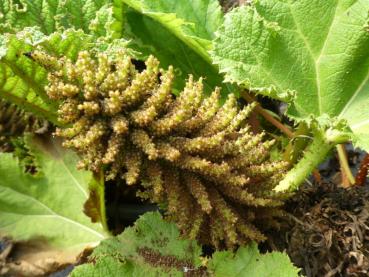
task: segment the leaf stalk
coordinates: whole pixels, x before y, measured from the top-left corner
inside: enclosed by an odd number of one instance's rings
[[[343,144],[338,144],[336,147],[338,154],[340,164],[342,175],[342,184],[344,187],[348,187],[354,185],[355,183],[355,179],[352,173],[348,163],[346,150]]]
[[[337,144],[341,144],[349,141],[350,138],[348,134],[337,129],[333,128],[330,128],[325,131],[313,129],[314,138],[312,143],[308,146],[306,151],[300,161],[289,171],[281,182],[273,189],[277,192],[287,191],[292,191],[298,188],[298,187],[309,175],[316,168],[325,160],[328,154]]]

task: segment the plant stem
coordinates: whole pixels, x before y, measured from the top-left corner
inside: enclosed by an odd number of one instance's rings
[[[104,230],[109,234],[109,229],[107,221],[106,207],[105,194],[105,187],[104,174],[103,170],[99,170],[93,174],[93,178],[90,183],[89,186],[90,195],[84,205],[84,213],[91,218],[92,222],[100,222]]]
[[[343,187],[347,187],[351,186],[355,184],[355,180],[348,163],[346,150],[343,144],[339,144],[336,146],[338,154],[341,169],[342,179],[342,183]]]
[[[313,142],[308,146],[306,151],[303,155],[303,158],[288,172],[284,178],[274,190],[278,192],[290,190],[295,190],[305,179],[319,164],[325,160],[330,150],[334,147],[335,143],[327,140],[324,134],[318,133],[314,136]]]
[[[287,127],[268,113],[266,110],[261,107],[260,103],[257,102],[250,94],[246,92],[242,92],[241,94],[243,98],[249,102],[254,102],[257,104],[255,108],[255,111],[261,115],[268,121],[277,128],[285,134],[290,138],[294,137],[293,136],[293,132]]]
[[[104,174],[102,170],[100,170],[98,177],[97,175],[98,181],[99,198],[101,222],[103,227],[106,232],[109,232],[109,229],[107,221],[106,205],[105,189],[105,185]]]

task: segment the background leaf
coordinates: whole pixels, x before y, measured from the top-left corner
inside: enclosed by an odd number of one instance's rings
[[[45,34],[51,34],[57,30],[70,28],[81,29],[88,34],[91,30],[90,22],[97,19],[102,16],[99,9],[110,3],[110,0],[21,0],[17,1],[9,0],[2,0],[0,3],[0,32],[16,32],[28,27],[39,27],[41,32]]]
[[[18,162],[11,154],[5,153],[0,154],[0,234],[11,236],[18,240],[27,240],[35,238],[43,238],[52,246],[65,249],[81,250],[88,246],[94,246],[101,240],[107,237],[100,224],[91,224],[89,217],[85,216],[82,210],[83,204],[88,198],[88,185],[92,178],[92,174],[86,171],[77,171],[76,166],[78,158],[74,153],[64,150],[53,140],[46,143],[40,140],[27,140],[31,152],[34,156],[39,172],[36,176],[25,172]]]
[[[56,33],[46,36],[40,32],[38,28],[25,28],[23,31],[16,34],[0,34],[0,97],[13,103],[27,111],[31,112],[36,115],[47,119],[58,125],[56,118],[57,103],[50,101],[43,88],[47,83],[47,73],[45,69],[24,55],[37,47],[41,47],[49,52],[57,56],[65,56],[74,59],[79,51],[83,50],[91,46],[92,37],[85,34],[81,31],[67,30],[62,33]]]
[[[284,100],[293,92],[295,97],[288,111],[289,116],[298,120],[306,120],[312,117],[318,118],[324,115],[347,120],[357,140],[357,145],[369,150],[369,142],[366,138],[369,134],[369,111],[366,107],[369,103],[369,43],[368,20],[369,2],[365,0],[329,0],[325,1],[313,0],[284,1],[270,0],[259,0],[254,5],[237,9],[227,15],[224,25],[219,29],[219,35],[214,42],[215,48],[212,54],[215,63],[219,64],[221,71],[226,73],[227,80],[239,83],[262,94]]]
[[[210,58],[206,50],[211,50],[211,42],[217,29],[222,23],[223,17],[219,3],[215,0],[175,1],[170,1],[160,0],[156,1],[144,0],[123,0],[123,2],[137,11],[151,18],[155,21],[158,22],[201,56],[210,63]]]
[[[211,40],[215,34],[215,30],[219,27],[223,20],[223,16],[218,1],[214,0],[202,0],[188,1],[184,0],[176,1],[114,0],[114,15],[116,22],[112,25],[117,35],[131,40],[130,47],[142,53],[143,58],[151,54],[155,55],[161,62],[163,68],[172,65],[177,69],[176,87],[178,90],[182,89],[188,74],[193,74],[196,78],[205,77],[205,89],[208,93],[216,86],[223,86],[223,93],[228,93],[230,89],[222,83],[223,79],[219,74],[217,67],[212,64],[208,52],[211,48]]]

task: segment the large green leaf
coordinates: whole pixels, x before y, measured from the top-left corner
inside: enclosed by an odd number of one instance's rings
[[[289,115],[298,120],[328,116],[347,120],[349,126],[354,134],[353,139],[357,141],[357,145],[369,150],[369,111],[367,107],[369,103],[369,39],[368,24],[369,0],[299,0],[295,1],[285,0],[258,0],[253,5],[236,9],[227,15],[224,25],[219,29],[219,35],[214,42],[215,48],[212,54],[215,63],[219,64],[221,71],[226,73],[226,79],[243,85],[265,95],[285,100],[292,92],[295,96],[288,111]]]
[[[113,28],[116,33],[116,37],[121,36],[131,40],[130,47],[142,53],[144,57],[153,54],[160,60],[163,67],[172,65],[177,69],[176,73],[177,77],[175,85],[178,90],[182,89],[188,74],[192,74],[197,78],[202,76],[206,78],[204,81],[206,91],[210,91],[216,86],[224,86],[224,93],[229,89],[222,83],[223,79],[219,74],[216,66],[212,65],[208,52],[211,48],[211,40],[215,35],[215,31],[223,21],[223,16],[217,0],[200,0],[190,1],[184,0],[176,1],[114,0],[114,16],[116,20]]]
[[[34,156],[39,172],[35,175],[24,173],[24,169],[12,155],[7,153],[0,154],[0,234],[13,236],[16,240],[27,240],[35,238],[43,238],[52,246],[64,249],[80,250],[88,246],[93,246],[106,237],[101,225],[91,223],[89,218],[83,212],[83,203],[88,199],[88,187],[93,175],[89,172],[75,169],[78,157],[70,151],[64,151],[55,140],[45,142],[38,140],[27,140],[31,152]]]
[[[174,224],[164,221],[158,212],[149,212],[139,218],[133,227],[126,228],[124,232],[119,236],[102,241],[89,258],[89,263],[76,267],[71,276],[75,277],[136,276],[207,276],[226,277],[230,276],[275,277],[296,277],[299,270],[291,264],[287,255],[274,252],[263,255],[259,254],[256,244],[246,247],[240,247],[235,255],[230,251],[215,252],[207,267],[205,262],[201,263],[201,249],[195,241],[185,240],[180,237],[178,229]]]
[[[201,252],[200,246],[194,241],[180,239],[180,235],[178,230],[175,225],[164,221],[158,212],[151,212],[144,215],[139,218],[133,227],[128,227],[120,236],[103,241],[94,251],[89,261],[93,262],[78,267],[74,270],[71,276],[147,276],[183,276],[183,272],[187,270],[191,270],[195,271],[201,264],[200,258]]]
[[[273,252],[262,255],[260,254],[256,244],[254,243],[250,245],[251,246],[239,248],[237,252],[233,253],[229,251],[215,252],[209,265],[209,268],[216,277],[238,276],[269,277],[297,277],[300,270],[292,265],[287,254],[278,252]]]
[[[9,101],[28,111],[51,121],[57,123],[56,117],[57,103],[51,102],[44,91],[44,87],[47,83],[47,73],[45,69],[24,55],[26,53],[38,47],[45,49],[51,53],[60,56],[62,55],[74,59],[79,51],[91,46],[92,37],[86,35],[81,31],[67,30],[62,33],[54,33],[48,36],[43,35],[38,28],[27,28],[16,34],[4,34],[0,35],[0,97]]]
[[[112,1],[108,0],[21,0],[17,1],[11,0],[2,0],[0,3],[0,32],[15,32],[21,30],[26,27],[32,27],[37,26],[45,34],[50,34],[61,28],[67,29],[70,28],[81,29],[87,33],[95,30],[91,30],[91,22],[98,20],[99,15],[101,19],[101,13],[99,10]]]

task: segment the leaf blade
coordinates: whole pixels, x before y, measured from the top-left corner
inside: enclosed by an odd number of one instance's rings
[[[178,229],[173,223],[165,222],[159,212],[150,212],[143,215],[138,219],[133,227],[126,228],[123,233],[116,237],[105,240],[97,247],[89,258],[89,262],[74,269],[71,276],[75,277],[84,276],[126,276],[182,276],[186,275],[197,276],[214,276],[221,277],[231,276],[280,277],[293,277],[298,276],[298,269],[294,267],[285,253],[272,252],[264,255],[260,254],[255,243],[247,247],[240,247],[236,254],[231,251],[216,251],[208,262],[201,262],[202,251],[195,241],[187,240],[180,237]],[[111,269],[111,272],[107,272],[107,268]]]
[[[274,252],[268,253],[264,255],[260,254],[256,244],[252,243],[250,246],[239,248],[236,253],[228,251],[215,252],[209,264],[209,268],[216,277],[235,276],[249,276],[266,277],[270,276],[277,277],[293,277],[298,276],[299,269],[293,266],[286,253]]]
[[[164,26],[176,36],[201,56],[205,60],[211,64],[211,60],[207,52],[211,47],[211,40],[214,36],[215,31],[222,22],[222,13],[219,5],[217,1],[208,0],[194,1],[175,1],[173,2],[163,1],[131,0],[124,0],[125,3],[139,12],[150,17]]]
[[[138,219],[133,227],[126,228],[123,233],[114,238],[103,241],[94,251],[91,258],[94,262],[79,266],[73,271],[71,276],[95,276],[104,272],[103,264],[109,264],[112,271],[109,276],[182,276],[186,265],[193,271],[201,265],[200,259],[201,249],[195,241],[186,240],[182,239],[176,226],[172,223],[165,222],[162,217],[158,212],[150,212],[145,214]]]
[[[0,2],[0,31],[14,33],[23,29],[26,27],[32,27],[37,26],[46,35],[50,34],[56,31],[63,31],[63,29],[73,28],[82,30],[86,33],[91,33],[90,22],[96,18],[95,16],[103,6],[109,4],[110,0],[68,0],[64,1],[58,0],[30,0],[16,1],[19,3],[15,3],[11,0],[5,0]]]
[[[297,120],[307,120],[312,116],[317,118],[326,114],[333,118],[346,119],[353,132],[353,138],[358,138],[359,146],[369,149],[369,144],[363,142],[363,134],[369,134],[366,128],[360,129],[356,121],[366,122],[369,117],[369,112],[359,111],[355,107],[361,102],[368,103],[367,91],[369,60],[369,34],[366,29],[368,18],[369,2],[360,0],[347,1],[343,0],[316,1],[268,1],[262,0],[257,2],[251,7],[247,7],[235,10],[227,16],[215,42],[215,49],[212,54],[214,60],[226,74],[226,79],[243,84],[259,93],[279,99],[286,100],[286,94],[293,92],[295,96],[288,111],[288,115]],[[246,35],[233,38],[230,34],[232,28],[236,28],[236,32]],[[246,51],[241,49],[241,45],[246,45]],[[266,68],[267,72],[263,72],[261,68]]]
[[[90,172],[78,171],[74,168],[78,159],[72,152],[64,152],[55,141],[49,144],[44,144],[39,141],[28,139],[30,150],[33,154],[40,171],[37,176],[24,173],[22,168],[11,154],[1,154],[0,163],[0,173],[1,177],[0,186],[0,232],[13,236],[19,240],[27,240],[37,237],[45,238],[53,247],[80,250],[87,246],[95,245],[106,236],[101,227],[92,224],[82,211],[83,202],[87,200],[88,185],[92,177]]]

